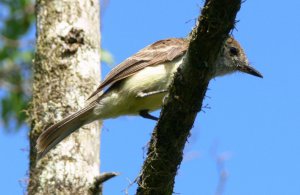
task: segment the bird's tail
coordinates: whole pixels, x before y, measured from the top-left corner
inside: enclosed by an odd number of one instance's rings
[[[65,118],[59,122],[47,128],[47,129],[43,131],[41,135],[38,137],[36,146],[38,153],[38,159],[42,158],[45,155],[53,148],[64,139],[76,130],[80,128],[82,126],[91,122],[95,120],[93,116],[93,110],[95,106],[95,102],[93,102],[86,107],[71,115]]]

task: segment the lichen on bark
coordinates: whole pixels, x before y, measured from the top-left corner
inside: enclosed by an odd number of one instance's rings
[[[93,182],[95,177],[99,176],[100,166],[100,123],[96,122],[85,126],[65,140],[38,162],[36,160],[36,153],[35,146],[37,138],[45,127],[56,122],[83,107],[88,96],[98,85],[100,78],[100,29],[99,10],[100,8],[98,0],[55,0],[51,1],[43,0],[36,1],[37,31],[37,37],[36,50],[33,68],[33,96],[29,112],[29,116],[31,124],[30,139],[30,180],[28,188],[28,194],[90,194],[89,189]]]

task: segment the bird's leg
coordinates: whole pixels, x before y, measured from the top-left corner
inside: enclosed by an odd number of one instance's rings
[[[167,90],[165,89],[161,90],[147,92],[139,92],[136,97],[141,98],[147,97],[150,96],[159,94],[167,92]]]
[[[140,112],[139,110],[139,115],[144,118],[145,118],[157,121],[158,119],[159,118],[151,115],[150,115],[148,111],[150,110],[141,110]]]
[[[136,97],[139,98],[143,98],[148,97],[153,95],[162,94],[160,93],[165,93],[168,91],[165,89],[161,90],[159,90],[147,92],[139,92]],[[144,118],[145,118],[157,121],[158,119],[158,117],[153,116],[149,114],[149,110],[146,109],[144,110],[139,111],[139,115],[143,117]]]

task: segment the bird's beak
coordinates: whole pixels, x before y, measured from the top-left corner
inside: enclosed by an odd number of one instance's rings
[[[255,76],[262,78],[263,78],[263,75],[258,71],[254,68],[248,65],[241,65],[237,67],[237,71],[238,70],[245,73]]]

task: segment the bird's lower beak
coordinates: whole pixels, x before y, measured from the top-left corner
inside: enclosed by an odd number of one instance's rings
[[[258,71],[254,68],[248,65],[243,65],[245,66],[238,66],[237,70],[238,70],[245,73],[255,76],[262,78],[263,78],[263,75]]]

